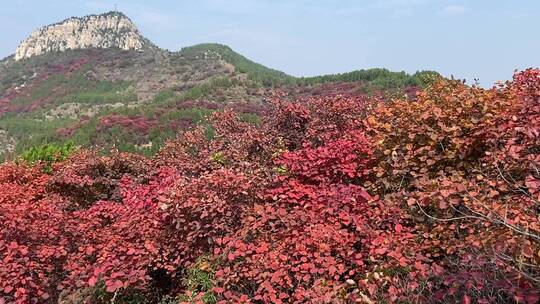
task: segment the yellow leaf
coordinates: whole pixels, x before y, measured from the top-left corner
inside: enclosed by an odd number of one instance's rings
[[[206,261],[204,261],[200,263],[199,268],[200,270],[205,271],[209,271],[210,269],[210,264]]]

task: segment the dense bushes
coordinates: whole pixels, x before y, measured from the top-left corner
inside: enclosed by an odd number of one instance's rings
[[[379,145],[377,158],[379,162],[372,170],[373,180],[367,187],[389,201],[402,204],[414,218],[412,225],[423,239],[419,243],[428,250],[427,255],[432,259],[441,261],[450,275],[444,283],[447,287],[446,297],[476,298],[485,302],[506,302],[512,299],[520,302],[535,303],[538,299],[537,286],[530,285],[539,278],[540,247],[537,191],[538,125],[536,121],[538,105],[537,88],[539,84],[538,72],[530,70],[516,75],[514,83],[487,91],[468,87],[457,81],[442,81],[420,94],[414,103],[398,101],[379,107],[367,120],[368,132]]]
[[[54,167],[54,176],[43,174],[41,168],[7,163],[0,168],[0,220],[4,223],[0,235],[0,303],[52,303],[79,295],[78,301],[130,303],[131,299],[151,303],[348,303],[421,302],[538,303],[539,253],[538,185],[540,72],[532,69],[516,75],[513,83],[489,90],[468,87],[457,81],[440,80],[417,94],[415,100],[395,100],[384,103],[355,96],[307,98],[294,102],[276,100],[257,125],[244,122],[233,110],[214,112],[207,128],[201,126],[181,134],[152,158],[118,153],[105,157],[89,151],[80,151]]]

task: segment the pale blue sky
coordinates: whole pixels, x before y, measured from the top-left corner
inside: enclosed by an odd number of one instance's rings
[[[454,0],[275,0],[155,0],[151,1],[99,0],[88,1],[62,0],[33,1],[11,0],[2,2],[0,13],[0,58],[12,54],[20,41],[40,26],[59,21],[71,16],[80,16],[112,10],[115,4],[135,22],[143,34],[161,47],[173,50],[198,43],[215,42],[227,44],[240,53],[258,62],[297,76],[344,72],[356,69],[379,67],[410,72],[426,69],[436,70],[445,75],[468,79],[479,78],[484,86],[510,78],[514,70],[529,67],[540,67],[540,0],[478,0],[474,1]]]

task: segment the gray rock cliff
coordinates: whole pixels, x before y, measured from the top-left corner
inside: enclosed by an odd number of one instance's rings
[[[43,27],[34,32],[19,45],[15,54],[15,60],[17,60],[43,54],[49,52],[62,51],[72,49],[99,48],[119,48],[125,50],[141,50],[152,45],[148,40],[141,35],[133,22],[121,12],[110,12],[99,15],[91,15],[80,18],[72,17],[61,22]]]

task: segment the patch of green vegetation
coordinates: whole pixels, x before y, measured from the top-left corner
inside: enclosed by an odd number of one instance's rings
[[[166,89],[161,91],[154,96],[154,102],[159,103],[166,101],[176,96],[176,95],[173,90],[169,89]]]
[[[97,80],[87,77],[86,74],[90,69],[90,65],[86,65],[70,77],[64,77],[64,81],[60,85],[61,87],[66,89],[67,93],[57,104],[61,104],[65,102],[75,102],[87,104],[94,104],[111,103],[137,101],[137,95],[133,87],[133,83],[125,81],[119,81]]]
[[[201,299],[204,304],[213,304],[217,302],[216,294],[212,290],[214,286],[214,268],[215,266],[207,256],[203,256],[198,259],[195,265],[187,270],[186,286],[188,291],[191,293],[191,296],[185,295],[180,296],[179,300],[183,302],[191,302],[195,303],[194,301],[201,293],[202,295]]]
[[[210,94],[215,93],[218,89],[229,88],[239,83],[237,79],[232,79],[228,77],[220,77],[218,78],[214,78],[207,82],[197,85],[190,89],[181,96],[180,100],[194,100],[209,96]]]
[[[64,75],[54,75],[47,79],[40,85],[32,90],[31,95],[31,100],[34,101],[48,96],[51,95],[54,89],[60,86],[65,82],[67,82],[67,80]]]
[[[223,165],[226,163],[226,160],[224,155],[223,152],[217,152],[213,154],[212,153],[211,157],[210,157],[212,161],[218,164]]]
[[[412,270],[410,266],[394,266],[396,267],[392,267],[380,269],[380,273],[381,272],[386,276],[392,276],[390,277],[399,276],[404,276],[410,273]]]
[[[286,175],[288,174],[288,170],[286,166],[282,165],[278,166],[273,168],[274,172],[275,172],[279,175]]]
[[[292,84],[295,78],[277,70],[271,69],[260,64],[256,63],[237,53],[227,46],[219,44],[209,44],[201,44],[183,48],[180,53],[186,56],[199,56],[208,51],[218,53],[223,60],[233,65],[238,72],[248,74],[249,79],[265,86],[275,86],[285,84]]]
[[[74,122],[72,120],[64,119],[60,119],[49,121],[40,121],[36,120],[36,116],[31,114],[23,114],[9,113],[0,118],[0,129],[7,130],[9,134],[17,139],[17,143],[15,152],[17,155],[29,148],[49,144],[62,143],[66,139],[62,139],[57,136],[56,130],[64,127]]]
[[[85,104],[123,103],[137,101],[137,95],[131,83],[127,82],[120,82],[101,81],[94,83],[89,83],[85,88],[84,86],[78,91],[64,97],[60,103],[65,102],[73,102]]]
[[[48,144],[37,147],[33,147],[24,151],[20,156],[20,160],[21,160],[29,164],[33,164],[40,163],[44,165],[43,170],[47,173],[51,173],[53,164],[64,160],[72,154],[77,148],[72,142],[68,141],[68,142],[58,145],[52,144]]]
[[[248,123],[255,125],[260,125],[261,121],[261,116],[260,118],[257,114],[249,113],[243,113],[239,114],[239,116],[242,121]]]
[[[119,292],[115,293],[111,293],[106,291],[106,287],[104,282],[100,281],[92,291],[90,295],[92,302],[90,303],[104,303],[127,304],[146,304],[151,302],[143,294],[136,290],[131,288],[123,289]]]
[[[320,76],[297,78],[297,84],[302,85],[309,85],[333,82],[362,82],[366,84],[366,90],[379,90],[400,89],[412,86],[416,86],[423,87],[429,84],[432,78],[439,77],[441,76],[436,72],[430,71],[419,71],[412,75],[405,72],[393,72],[386,69],[374,68],[375,69],[359,70],[346,73],[324,75]]]

